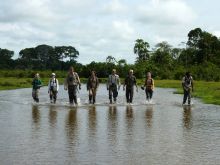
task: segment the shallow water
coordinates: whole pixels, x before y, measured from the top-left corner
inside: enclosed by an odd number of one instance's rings
[[[193,99],[194,105],[191,107],[181,107],[182,95],[173,95],[173,89],[166,89],[156,88],[154,95],[154,99],[155,105],[137,105],[144,103],[145,99],[144,91],[140,90],[135,95],[134,104],[137,106],[129,106],[123,105],[125,101],[124,91],[120,90],[118,100],[119,106],[108,106],[103,104],[108,102],[108,96],[104,85],[100,85],[98,92],[97,101],[100,105],[88,107],[89,106],[74,107],[68,106],[68,96],[62,85],[58,95],[58,100],[56,105],[49,104],[49,99],[46,86],[40,90],[40,105],[33,104],[31,96],[31,89],[22,89],[6,91],[0,91],[0,165],[44,164],[49,165],[74,164],[115,164],[113,165],[122,164],[165,164],[169,165],[208,164],[219,164],[220,160],[220,106],[210,105],[204,104],[197,100]],[[88,95],[84,85],[79,94],[82,104],[87,102]]]

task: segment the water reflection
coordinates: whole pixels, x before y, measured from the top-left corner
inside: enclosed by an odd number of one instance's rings
[[[88,144],[88,148],[93,149],[91,150],[96,150],[97,148],[97,130],[96,126],[97,128],[97,124],[96,107],[94,106],[90,107],[89,106],[88,114],[88,118],[87,122],[88,126],[87,125],[87,130],[88,138],[87,136],[88,142],[87,140]]]
[[[115,119],[116,119],[117,115],[117,106],[109,106],[109,119],[112,119],[110,120]]]
[[[118,125],[117,116],[117,107],[115,106],[109,106],[108,121],[107,131],[106,133],[108,134],[108,138],[109,146],[116,146],[117,142],[117,129]]]
[[[152,126],[153,110],[153,106],[148,106],[146,110],[146,116],[147,126],[150,127]]]
[[[126,120],[125,118],[127,130],[128,133],[132,133],[133,125],[133,108],[130,106],[126,106]]]
[[[193,124],[192,123],[191,117],[192,119],[191,107],[189,106],[184,106],[183,109],[183,119],[184,127],[188,129],[192,128]]]
[[[35,128],[39,128],[40,122],[40,113],[38,105],[32,105],[32,123],[37,127]]]
[[[96,116],[96,107],[94,106],[90,107],[89,106],[88,117],[88,126],[90,133],[90,135],[95,135],[96,131],[96,123],[97,125]]]
[[[49,119],[49,123],[51,127],[56,127],[57,118],[57,114],[56,107],[54,106],[50,106],[49,111],[49,117],[48,115]]]
[[[67,113],[65,124],[66,122],[66,133],[69,145],[70,146],[72,146],[75,141],[75,140],[77,136],[77,125],[78,127],[77,122],[77,108],[73,108],[75,109],[70,109],[68,115]]]
[[[127,119],[132,118],[133,118],[133,110],[132,106],[126,106],[126,115]]]

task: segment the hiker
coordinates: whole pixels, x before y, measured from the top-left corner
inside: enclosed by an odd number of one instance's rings
[[[186,72],[186,73],[182,80],[182,85],[184,93],[183,100],[183,104],[185,104],[187,100],[188,97],[188,103],[190,106],[191,102],[191,92],[193,92],[193,79],[190,73],[191,72]]]
[[[109,90],[109,96],[110,104],[112,104],[112,96],[114,100],[114,103],[116,103],[118,94],[118,90],[120,90],[120,79],[118,75],[116,73],[116,69],[113,69],[112,72],[113,73],[109,75],[107,83],[107,90]]]
[[[152,77],[151,76],[151,72],[147,72],[146,76],[145,83],[141,88],[144,90],[145,87],[146,98],[147,102],[151,103],[152,101],[153,92],[154,88],[154,81]]]
[[[138,93],[138,87],[136,83],[136,78],[133,74],[133,70],[130,70],[129,73],[125,79],[123,87],[123,90],[125,90],[125,85],[126,87],[126,97],[127,103],[132,103],[133,99],[134,90],[134,86],[136,86],[136,90]]]
[[[59,83],[57,78],[56,80],[56,76],[55,73],[52,73],[51,76],[51,78],[48,83],[48,93],[50,97],[50,102],[55,104],[56,103],[57,95],[59,88]]]
[[[80,90],[81,88],[81,86],[80,79],[77,73],[75,72],[73,67],[70,67],[69,71],[64,83],[64,90],[68,90],[69,100],[70,104],[73,104],[73,101],[76,105],[78,104],[77,99],[77,95],[78,87],[77,89],[78,85]]]
[[[87,85],[87,91],[89,91],[89,101],[90,105],[91,103],[95,104],[96,100],[96,93],[99,83],[98,79],[95,72],[96,71],[92,71],[90,77],[88,78]]]
[[[32,82],[32,87],[33,85],[32,92],[32,96],[34,100],[34,101],[38,103],[39,101],[39,92],[40,88],[42,85],[42,83],[39,76],[39,73],[36,73],[34,78]]]

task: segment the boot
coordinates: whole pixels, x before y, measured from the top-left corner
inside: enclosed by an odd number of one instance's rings
[[[96,101],[94,97],[93,99],[93,103],[94,105]]]
[[[92,97],[93,96],[89,95],[89,104],[92,104]]]
[[[73,98],[75,104],[77,105],[78,104],[77,101],[77,97],[75,95]]]

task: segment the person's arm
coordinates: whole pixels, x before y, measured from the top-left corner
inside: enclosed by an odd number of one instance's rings
[[[56,79],[57,83],[57,93],[59,89],[59,83],[58,79]]]
[[[36,89],[35,84],[35,79],[33,79],[32,82],[32,88],[35,89]]]
[[[119,75],[118,77],[118,90],[120,90],[121,83],[120,80]]]
[[[146,80],[145,78],[144,85],[141,86],[141,89],[144,90],[147,82],[147,78]]]
[[[109,90],[110,78],[111,75],[109,75],[106,85],[108,91]]]
[[[125,86],[127,85],[127,76],[124,80],[123,86],[123,90],[125,90]]]
[[[144,87],[147,87],[147,78],[146,78],[144,83]]]
[[[67,83],[68,75],[64,80],[64,90],[67,90],[68,86],[68,81]]]
[[[194,90],[194,82],[192,77],[191,87],[192,85],[192,93]]]
[[[79,88],[80,90],[81,88],[81,84],[80,79],[78,74],[76,72],[78,82]]]
[[[42,87],[42,81],[40,80],[38,80],[38,85],[37,86],[38,88]]]
[[[50,84],[51,86],[50,82],[51,82],[49,79],[48,86],[48,94],[50,90]]]
[[[87,81],[86,87],[87,85],[87,90],[89,90],[89,86],[90,76]]]
[[[184,76],[182,79],[182,88],[185,89],[185,84],[184,86],[185,78]]]
[[[152,90],[154,90],[154,79],[152,79]]]
[[[134,75],[134,83],[136,87],[136,91],[138,92],[138,88],[136,78]]]
[[[97,89],[99,85],[99,80],[97,76],[96,78],[96,89]]]

